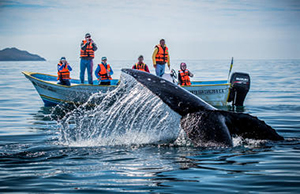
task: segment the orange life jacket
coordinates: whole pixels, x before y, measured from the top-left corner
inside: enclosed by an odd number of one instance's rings
[[[144,63],[141,64],[137,63],[136,62],[135,67],[136,69],[142,71],[146,72],[145,68],[146,64]]]
[[[91,43],[86,46],[86,50],[82,50],[81,48],[80,52],[80,56],[81,58],[84,57],[84,58],[87,57],[94,58],[94,52],[93,47],[91,42],[89,42]],[[83,40],[83,44],[86,44],[87,41],[85,40]]]
[[[159,44],[155,46],[157,47],[155,48],[158,48],[158,51],[155,58],[156,59],[156,63],[160,64],[164,64],[168,62],[168,48],[166,45],[164,48]]]
[[[58,75],[57,80],[64,79],[71,79],[70,76],[70,72],[68,68],[68,64],[66,64],[63,68],[62,70],[58,71]],[[59,63],[58,66],[61,67],[62,65],[63,64]]]
[[[97,64],[100,66],[100,70],[98,74],[100,76],[101,80],[112,80],[111,76],[110,75],[110,69],[111,69],[109,64],[107,64],[107,70],[105,67],[101,62],[100,64]],[[109,73],[109,77],[108,75]]]
[[[180,84],[183,86],[190,86],[191,84],[189,75],[189,71],[186,69],[185,71],[179,70],[179,71],[181,78],[182,83]]]

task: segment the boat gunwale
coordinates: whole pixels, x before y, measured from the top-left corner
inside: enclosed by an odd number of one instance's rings
[[[226,86],[226,85],[230,86],[232,84],[228,83],[224,83],[226,84],[212,84],[198,85],[184,86],[180,86],[184,88],[196,87],[211,86]]]
[[[61,87],[69,88],[79,86],[85,86],[102,87],[116,87],[119,85],[109,85],[105,86],[101,85],[81,84],[78,84],[69,86],[57,84],[34,77],[33,74],[37,74],[42,75],[53,77],[58,77],[53,75],[43,73],[31,72],[26,71],[22,71],[23,74],[32,78],[33,79],[49,84]],[[187,89],[189,88],[198,87],[216,86],[231,86],[231,84],[229,83],[224,83],[222,84],[206,84],[202,85],[196,84],[198,85],[184,86],[180,86]],[[214,81],[211,82],[221,81],[225,81],[223,80],[216,80]],[[210,82],[208,81],[197,81],[200,82]],[[76,80],[75,78],[74,80]]]

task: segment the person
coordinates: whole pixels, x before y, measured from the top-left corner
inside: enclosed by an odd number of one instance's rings
[[[97,49],[97,47],[96,45],[91,38],[91,36],[88,32],[85,36],[85,40],[83,40],[81,44],[80,57],[81,58],[80,65],[80,78],[81,84],[84,84],[85,69],[87,69],[88,78],[88,82],[89,84],[93,84],[93,79],[92,75],[93,69],[93,63],[94,53]]]
[[[95,74],[98,79],[99,83],[99,85],[110,85],[111,83],[110,79],[111,80],[112,80],[111,75],[113,75],[113,71],[110,65],[111,64],[107,64],[107,59],[106,57],[102,57],[102,62],[99,64],[98,65],[95,71]]]
[[[191,85],[190,78],[191,77],[193,77],[193,75],[187,68],[187,67],[186,63],[183,63],[183,61],[180,65],[180,70],[178,72],[178,81],[181,86],[189,86]]]
[[[165,43],[165,41],[166,40],[162,39],[160,40],[160,44],[156,45],[152,56],[153,64],[154,67],[156,72],[156,75],[160,77],[164,74],[165,69],[165,65],[167,62],[169,70],[170,68],[170,58],[168,48]]]
[[[150,73],[148,66],[143,62],[144,58],[143,59],[143,55],[140,55],[138,58],[138,62],[134,65],[133,65],[132,69],[136,69],[142,71]]]
[[[65,57],[61,57],[61,58],[57,66],[58,74],[57,80],[59,80],[58,83],[58,84],[70,86],[71,85],[69,80],[71,79],[70,76],[70,71],[72,71],[72,69],[68,62],[67,61]]]

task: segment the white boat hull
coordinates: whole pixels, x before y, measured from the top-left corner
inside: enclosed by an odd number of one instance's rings
[[[36,89],[46,106],[50,106],[62,103],[66,103],[81,104],[85,103],[93,93],[101,92],[105,93],[114,89],[118,86],[117,85],[105,86],[98,85],[76,84],[80,80],[71,80],[71,83],[76,82],[70,86],[66,86],[57,84],[56,76],[53,76],[45,74],[34,73],[26,72],[22,72],[32,83]],[[115,84],[119,80],[114,80]],[[47,80],[43,79],[41,78],[46,78]]]
[[[57,104],[64,103],[82,104],[86,102],[92,94],[100,92],[105,93],[114,90],[117,86],[118,80],[112,80],[112,85],[106,86],[97,85],[96,80],[94,85],[80,84],[79,80],[71,79],[71,86],[66,86],[57,84],[57,77],[55,76],[40,73],[22,72],[32,83],[45,104],[45,106],[52,106]],[[214,106],[225,106],[229,95],[229,91],[230,85],[227,81],[207,81],[205,82],[192,82],[192,86],[184,86],[183,88],[189,91],[195,95],[199,97],[210,104]]]
[[[227,81],[212,81],[210,82],[201,82],[203,83],[198,82],[194,83],[193,81],[192,86],[185,86],[184,88],[195,95],[199,97],[208,103],[214,106],[226,106],[229,94],[230,88],[230,83],[224,83]]]

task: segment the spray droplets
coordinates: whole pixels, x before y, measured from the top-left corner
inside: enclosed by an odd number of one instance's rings
[[[177,139],[180,129],[180,116],[173,111],[158,98],[129,75],[122,74],[121,78],[121,82],[118,88],[106,94],[101,93],[95,94],[83,105],[68,113],[64,118],[59,121],[60,127],[60,143],[72,146],[94,146],[117,145],[148,144],[161,144],[173,142]],[[89,106],[91,104],[97,104],[93,107]]]

